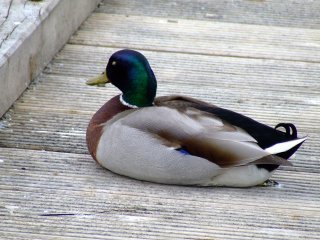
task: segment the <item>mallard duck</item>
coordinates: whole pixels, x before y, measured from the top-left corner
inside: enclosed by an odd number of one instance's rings
[[[186,96],[174,95],[155,98],[157,86],[156,78],[145,56],[134,50],[125,49],[115,52],[110,58],[106,67],[106,71],[97,77],[87,81],[87,85],[103,85],[107,83],[111,83],[123,92],[112,98],[101,107],[93,116],[87,128],[86,137],[88,149],[94,160],[106,168],[118,174],[141,180],[165,184],[210,186],[248,187],[262,184],[267,181],[277,168],[281,165],[292,165],[287,159],[299,148],[306,138],[298,138],[296,127],[290,123],[280,123],[274,128],[268,126],[235,112]]]

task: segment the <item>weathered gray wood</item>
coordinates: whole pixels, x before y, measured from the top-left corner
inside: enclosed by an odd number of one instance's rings
[[[105,13],[131,15],[136,15],[160,17],[173,18],[179,18],[227,22],[250,24],[269,25],[299,28],[311,28],[320,29],[320,2],[316,0],[299,1],[289,0],[236,0],[213,0],[209,1],[203,0],[177,0],[173,1],[159,0],[104,0],[102,5],[95,11]]]
[[[22,236],[26,239],[78,239],[82,238],[89,239],[319,239],[320,213],[318,174],[309,173],[278,171],[274,178],[281,182],[281,187],[260,187],[245,189],[203,188],[168,186],[137,181],[113,174],[101,168],[87,155],[1,148],[0,153],[0,176],[0,193],[1,237],[8,239],[18,239]]]
[[[284,98],[276,95],[273,91],[290,92],[285,98],[299,98],[300,94],[308,94],[308,98],[304,96],[299,100],[304,101],[308,104],[315,103],[320,105],[320,86],[318,82],[320,74],[319,64],[315,63],[311,63],[262,59],[238,58],[234,57],[214,56],[210,56],[195,54],[191,55],[178,53],[171,53],[152,51],[142,51],[148,58],[157,76],[158,81],[166,83],[182,84],[186,87],[190,84],[213,85],[212,88],[221,87],[228,88],[248,89],[253,92],[260,91],[271,92],[277,97]],[[110,55],[119,49],[92,46],[72,45],[68,44],[56,57],[54,61],[45,69],[46,73],[88,77],[93,76],[104,69]],[[292,93],[298,93],[293,96]]]
[[[320,135],[320,130],[316,116],[320,114],[319,86],[318,81],[320,74],[318,64],[275,60],[248,59],[199,55],[193,55],[144,51],[153,66],[159,81],[158,94],[163,95],[179,93],[202,99],[232,110],[240,112],[273,126],[280,122],[294,122],[298,127],[300,136],[308,135],[309,139],[298,152],[297,158],[293,160],[295,166],[286,169],[298,171],[320,172],[320,160],[316,157],[319,150],[318,140]],[[33,84],[20,101],[15,104],[13,113],[6,116],[12,118],[10,122],[3,121],[3,126],[0,130],[0,146],[7,147],[14,147],[64,152],[87,153],[85,141],[85,129],[92,114],[106,101],[120,92],[114,87],[98,88],[86,86],[85,82],[87,78],[101,72],[105,66],[107,57],[117,49],[88,46],[66,45],[46,70],[44,74]]]
[[[151,2],[154,6],[146,5],[145,9],[158,8],[160,13],[139,14],[140,9],[127,9],[147,1],[109,1],[110,11],[117,14],[94,14],[22,96],[0,122],[0,239],[209,239],[320,239],[320,204],[319,200],[320,164],[320,130],[318,117],[320,112],[319,30],[272,27],[217,22],[170,19],[176,12],[174,5],[167,15],[161,15],[167,7],[158,5],[165,1]],[[116,175],[98,166],[87,153],[85,142],[85,130],[90,117],[106,100],[120,92],[114,87],[101,88],[89,87],[84,84],[87,78],[101,72],[112,52],[123,47],[140,48],[150,61],[159,81],[158,95],[178,93],[202,99],[245,114],[273,126],[279,122],[295,122],[301,135],[309,134],[309,139],[298,151],[292,167],[282,167],[272,178],[282,184],[277,187],[238,189],[167,186],[138,181]],[[277,13],[271,8],[260,13],[267,15],[264,24],[296,24],[291,8],[284,19],[273,19]],[[186,7],[189,17],[182,14],[177,17],[203,20],[195,9],[193,17],[190,10],[199,3],[211,7],[214,1],[187,1]],[[270,1],[248,2],[248,6],[277,6],[302,3]],[[301,23],[307,22],[309,28],[313,10]],[[309,0],[305,4],[306,10],[318,2]],[[248,23],[260,23],[251,14]],[[168,6],[177,2],[177,9],[183,1],[167,1]],[[130,15],[148,15],[153,17],[124,17]],[[246,1],[231,1],[245,7]],[[239,10],[239,19],[243,19],[244,10]],[[297,16],[303,12],[301,4]],[[236,10],[226,6],[231,11],[227,15]]]
[[[241,24],[178,19],[173,19],[138,16],[130,16],[111,14],[94,13],[83,25],[76,35],[72,37],[70,42],[74,44],[78,44],[124,48],[134,48],[139,49],[187,53],[192,54],[219,55],[252,58],[275,59],[279,59],[295,61],[320,62],[320,30],[276,27],[270,26],[249,25]]]
[[[0,118],[11,105],[21,94],[26,88],[32,79],[39,74],[45,65],[47,65],[54,55],[66,42],[70,36],[94,9],[96,7],[98,0],[69,1],[57,0],[51,0],[35,2],[24,0],[2,0],[0,4],[0,107]]]

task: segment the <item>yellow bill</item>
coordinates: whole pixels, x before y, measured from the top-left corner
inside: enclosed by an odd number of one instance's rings
[[[106,74],[106,72],[103,72],[103,73],[95,77],[91,78],[87,81],[86,82],[87,85],[94,86],[94,85],[99,86],[105,86],[105,84],[110,83],[110,82]]]

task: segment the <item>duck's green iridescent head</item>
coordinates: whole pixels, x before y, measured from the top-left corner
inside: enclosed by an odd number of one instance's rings
[[[136,51],[126,49],[115,52],[110,58],[106,68],[106,72],[99,77],[88,81],[87,84],[91,85],[95,85],[104,84],[110,82],[117,87],[122,91],[122,99],[127,103],[139,107],[152,106],[156,93],[157,84],[155,76],[149,64],[147,59],[140,53]]]

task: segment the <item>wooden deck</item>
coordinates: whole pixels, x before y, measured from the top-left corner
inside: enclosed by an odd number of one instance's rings
[[[105,0],[103,4],[92,14],[60,52],[0,121],[0,239],[188,239],[209,240],[216,239],[320,239],[320,84],[320,1],[236,0],[232,1],[222,0],[211,1],[199,0],[152,1],[142,0]],[[111,53],[122,48],[131,48],[140,50],[146,55],[155,71],[159,83],[158,95],[178,93],[196,97],[245,114],[273,126],[279,122],[295,122],[301,136],[308,135],[309,139],[300,149],[293,160],[294,167],[282,167],[272,178],[281,184],[277,187],[256,187],[244,189],[168,186],[133,180],[112,173],[98,166],[88,154],[85,143],[85,130],[90,117],[105,101],[119,92],[115,87],[99,88],[85,86],[86,79],[102,71]]]

